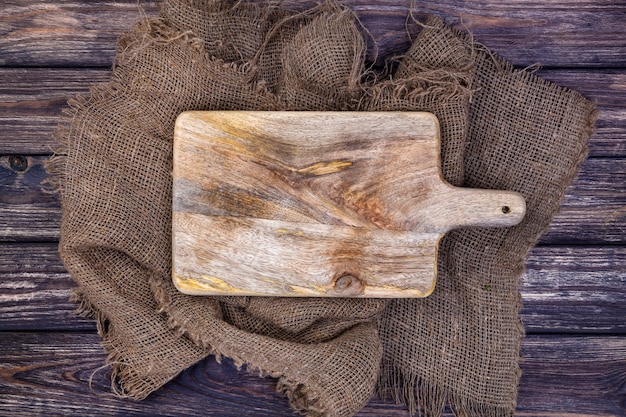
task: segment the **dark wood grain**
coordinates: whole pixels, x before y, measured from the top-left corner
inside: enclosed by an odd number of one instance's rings
[[[109,369],[102,367],[106,354],[98,345],[98,336],[93,334],[7,333],[0,341],[0,408],[5,416],[59,415],[68,416],[133,416],[140,415],[163,416],[294,416],[281,395],[274,392],[274,381],[238,371],[228,359],[221,366],[211,357],[190,368],[164,387],[142,402],[120,399],[110,394]],[[617,337],[590,337],[532,336],[523,341],[522,352],[524,357],[522,381],[516,416],[552,417],[559,414],[574,417],[611,415],[617,417],[626,416],[626,406],[621,400],[626,393],[626,339]],[[357,416],[405,416],[404,408],[374,398]]]
[[[0,68],[0,130],[6,139],[0,141],[0,154],[43,154],[50,153],[53,146],[52,133],[57,126],[59,117],[68,100],[77,94],[87,94],[90,85],[107,82],[112,71],[106,69],[50,69]],[[595,132],[590,141],[590,155],[594,157],[626,157],[626,72],[622,70],[599,71],[585,70],[543,70],[538,74],[561,85],[575,89],[598,105],[599,113]]]
[[[142,16],[136,0],[114,1],[96,1],[92,2],[64,0],[8,0],[0,3],[0,66],[59,66],[84,67],[91,66],[110,67],[113,61],[116,39]],[[146,15],[156,15],[156,8],[152,2],[141,2]]]
[[[569,189],[563,202],[561,211],[555,218],[547,233],[539,241],[544,244],[622,244],[626,242],[626,164],[624,159],[616,158],[611,159],[595,158],[584,162],[579,176]],[[11,167],[10,161],[13,156],[8,155],[0,156],[0,241],[51,241],[58,240],[61,215],[58,196],[42,191],[40,184],[47,176],[44,166],[47,156],[25,156],[26,168],[22,171],[17,171]]]
[[[516,416],[613,416],[617,417],[626,415],[626,383],[626,337],[565,337],[553,335],[551,336],[532,336],[525,339],[522,345],[522,372]]]
[[[455,27],[471,30],[475,37],[517,65],[524,66],[537,63],[547,66],[570,67],[578,66],[615,67],[626,65],[626,39],[623,35],[623,21],[626,16],[626,4],[606,0],[594,2],[587,0],[543,2],[519,0],[503,3],[488,0],[482,2],[387,0],[348,0],[344,2],[356,11],[370,38],[368,56],[369,60],[400,54],[408,48],[409,40],[406,31],[407,13],[413,3],[413,12],[438,14]],[[136,0],[85,2],[73,0],[8,0],[0,4],[0,64],[7,66],[110,66],[113,58],[116,38],[144,13],[150,17],[158,13],[151,2],[141,2],[143,13],[139,10]],[[286,7],[298,9],[304,6],[303,2],[290,0],[283,2]],[[408,33],[418,32],[414,26]]]
[[[547,232],[539,241],[545,244],[621,244],[626,243],[626,159],[589,159],[583,162],[579,175],[567,191],[559,213],[554,218]]]
[[[8,333],[0,342],[0,361],[3,365],[0,369],[0,407],[4,416],[60,415],[65,416],[238,416],[242,414],[252,416],[292,416],[284,398],[274,392],[272,381],[239,373],[229,361],[222,367],[212,358],[187,370],[178,378],[143,402],[120,399],[110,393],[110,370],[103,366],[106,354],[99,344],[99,336],[91,334]]]
[[[44,164],[48,157],[6,155],[0,157],[0,242],[17,240],[40,241],[58,240],[61,215],[58,195],[44,192],[41,187],[41,182],[48,177]]]
[[[0,244],[0,331],[15,330],[86,330],[91,331],[95,329],[95,322],[91,319],[79,316],[75,313],[76,305],[70,301],[71,290],[75,285],[62,264],[55,244]]]
[[[521,292],[523,301],[522,318],[529,333],[600,333],[626,334],[626,305],[623,301],[626,297],[626,247],[550,247],[540,246],[531,250],[526,272],[522,278]],[[96,328],[93,320],[74,314],[75,304],[69,301],[74,283],[62,265],[55,243],[16,244],[0,244],[0,331],[20,330],[27,331],[92,331]]]
[[[393,30],[400,31],[403,27],[407,10],[413,5],[414,13],[437,14],[453,27],[471,32],[476,40],[483,43],[518,66],[526,66],[537,63],[546,66],[564,67],[587,66],[601,67],[612,66],[623,66],[625,42],[622,37],[623,30],[621,22],[626,12],[626,4],[607,1],[596,2],[588,1],[519,1],[507,2],[485,1],[406,1],[389,0],[373,2],[362,0],[348,2],[377,41],[382,56],[403,53],[408,45],[407,39]],[[370,46],[370,59],[373,50]]]
[[[542,69],[535,72],[535,74],[559,85],[578,91],[601,108],[626,108],[626,72],[622,69],[591,70],[569,69]]]
[[[598,109],[598,116],[595,127],[595,132],[589,142],[590,156],[606,156],[615,155],[626,156],[626,118],[624,118],[626,112],[623,107],[602,107]]]
[[[76,316],[68,299],[74,283],[63,267],[56,251],[60,213],[58,197],[42,193],[39,182],[46,177],[43,165],[51,151],[51,133],[68,98],[109,77],[117,38],[142,15],[138,2],[149,17],[158,14],[152,0],[4,0],[0,2],[0,416],[293,416],[283,397],[274,392],[273,381],[238,372],[228,359],[222,367],[211,358],[190,369],[143,402],[114,398],[109,392],[109,369],[101,367],[105,357],[92,320]],[[407,10],[413,2],[417,12],[434,12],[458,28],[468,28],[480,40],[521,68],[539,62],[545,67],[537,74],[576,90],[597,103],[600,113],[590,145],[591,160],[586,162],[578,179],[569,190],[562,209],[538,247],[532,249],[521,287],[524,304],[521,316],[530,335],[522,345],[524,361],[517,416],[549,417],[626,416],[626,217],[626,158],[626,1],[602,0],[425,1],[399,0],[348,0],[368,32],[368,59],[383,58],[404,52],[410,43],[405,26]],[[373,399],[358,416],[407,416],[404,407]],[[284,0],[286,6],[297,9],[307,5],[303,0]],[[408,32],[414,37],[418,28],[410,26]]]
[[[521,314],[527,333],[585,333],[626,334],[626,248],[609,246],[588,246],[560,247],[540,246],[534,248],[530,253],[520,289],[522,294],[523,306]]]
[[[108,81],[111,71],[106,69],[52,69],[48,68],[10,69],[0,69],[0,129],[4,140],[0,140],[0,154],[52,154],[53,144],[52,133],[57,126],[63,109],[67,107],[67,100],[78,94],[87,94],[91,85]]]

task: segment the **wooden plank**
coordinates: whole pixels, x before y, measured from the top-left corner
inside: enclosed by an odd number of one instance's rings
[[[369,59],[400,54],[408,48],[409,39],[406,33],[407,11],[413,6],[415,13],[432,13],[440,15],[449,23],[457,27],[471,30],[475,37],[519,66],[526,66],[539,62],[545,66],[572,67],[576,66],[617,67],[626,65],[626,39],[623,23],[626,13],[626,4],[609,0],[595,1],[588,0],[537,2],[518,0],[504,3],[493,1],[471,2],[452,2],[397,0],[346,0],[346,4],[353,8],[368,31]],[[95,2],[82,2],[75,0],[9,0],[0,4],[0,66],[110,66],[113,58],[116,38],[142,15],[135,0]],[[142,2],[145,15],[154,16],[158,13],[151,2]],[[288,8],[301,9],[305,3],[294,0],[282,2]],[[417,31],[415,27],[409,30],[413,34]]]
[[[554,0],[547,2],[518,0],[509,2],[486,1],[474,2],[446,1],[405,1],[386,0],[373,2],[365,1],[348,2],[378,43],[381,55],[400,54],[406,50],[407,40],[398,31],[403,32],[406,11],[413,4],[413,12],[436,14],[440,16],[449,24],[458,29],[471,32],[475,40],[481,42],[516,65],[523,67],[537,63],[547,67],[574,67],[578,66],[615,67],[624,66],[624,52],[626,45],[623,35],[624,29],[621,23],[626,13],[626,5],[622,2],[577,0],[573,1],[562,1]],[[370,46],[370,58],[374,49]],[[595,25],[600,20],[603,25]]]
[[[523,304],[521,314],[527,333],[615,333],[626,334],[626,261],[626,247],[598,246],[554,247],[538,246],[531,250],[520,288]]]
[[[589,159],[583,162],[579,175],[567,191],[559,213],[554,218],[546,234],[540,239],[540,243],[547,244],[622,244],[626,242],[626,159]]]
[[[595,132],[589,141],[589,156],[594,157],[626,156],[626,108],[622,107],[599,107],[595,128]]]
[[[23,69],[17,68],[9,69],[0,69],[0,131],[5,133],[7,140],[0,141],[0,154],[51,154],[54,143],[52,137],[52,133],[57,126],[63,109],[67,107],[67,100],[78,94],[87,94],[90,85],[107,82],[112,71],[104,69],[65,69],[33,68]]]
[[[33,241],[43,241],[58,240],[61,216],[60,205],[57,195],[44,192],[41,187],[41,182],[48,177],[43,163],[50,157],[11,155],[0,156],[0,242],[20,240]]]
[[[626,416],[626,405],[624,401],[626,394],[626,337],[565,337],[555,336],[532,336],[525,339],[522,345],[522,372],[516,416],[551,416],[615,416]]]
[[[622,68],[618,69],[598,69],[594,70],[580,69],[541,69],[534,74],[560,85],[578,91],[602,109],[610,107],[626,107],[626,71]]]
[[[113,61],[116,39],[142,16],[137,1],[132,0],[92,2],[65,0],[7,0],[0,3],[0,66],[91,66],[110,67]],[[147,15],[157,15],[155,4],[143,1],[142,5]]]
[[[616,333],[626,334],[626,305],[623,301],[626,296],[626,247],[599,247],[552,247],[538,246],[531,251],[520,289],[523,301],[522,318],[528,333]],[[16,330],[27,331],[92,331],[96,328],[93,320],[74,315],[75,304],[69,301],[74,283],[61,263],[55,243],[0,244],[0,331]]]
[[[117,398],[110,394],[109,369],[102,367],[105,357],[96,334],[28,333],[4,333],[0,341],[0,404],[4,416],[62,415],[67,416],[210,416],[231,417],[243,415],[250,416],[293,416],[283,396],[274,391],[274,380],[238,371],[229,359],[220,365],[211,357],[185,371],[171,382],[141,402]],[[557,415],[572,417],[610,416],[619,417],[626,416],[626,405],[622,402],[626,391],[626,339],[621,337],[585,337],[533,336],[525,339],[522,348],[524,359],[522,366],[523,373],[516,416],[553,417]],[[397,406],[375,398],[356,416],[363,417],[402,416],[406,414],[402,406]],[[448,417],[453,415],[448,411],[444,415]]]
[[[41,154],[50,153],[53,145],[51,134],[57,125],[59,117],[68,99],[80,93],[87,94],[90,85],[107,82],[112,71],[105,69],[6,68],[0,68],[0,131],[6,132],[10,140],[0,141],[0,154]],[[598,104],[599,112],[595,133],[590,140],[590,155],[596,157],[626,157],[626,70],[543,70],[538,74],[560,84],[574,89]]]
[[[555,218],[547,232],[539,241],[543,244],[626,244],[626,164],[624,159],[591,158],[584,162],[579,176],[568,190],[560,212]],[[0,156],[0,241],[58,241],[61,215],[58,195],[44,193],[39,185],[47,176],[43,165],[47,158],[43,156],[29,156],[25,158],[27,168],[23,171],[17,171],[11,167],[10,160],[16,156]]]
[[[70,301],[71,290],[75,285],[60,260],[56,244],[5,244],[0,244],[0,331],[15,330],[84,330],[91,331],[95,329],[95,324],[92,319],[78,316],[75,312],[77,306]]]

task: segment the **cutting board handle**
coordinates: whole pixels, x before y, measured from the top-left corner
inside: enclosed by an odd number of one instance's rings
[[[420,215],[409,216],[407,230],[413,230],[419,225],[419,230],[444,233],[450,230],[462,227],[508,227],[517,225],[524,218],[526,210],[526,202],[522,195],[517,192],[454,187],[446,183],[447,187],[425,202],[425,207],[428,207],[429,216],[424,216],[422,211],[415,208],[411,211]]]

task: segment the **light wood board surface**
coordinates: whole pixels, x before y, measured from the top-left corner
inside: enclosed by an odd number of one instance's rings
[[[435,286],[438,242],[448,230],[465,226],[507,227],[517,224],[525,214],[525,202],[519,194],[505,191],[465,189],[451,186],[441,176],[439,124],[434,114],[419,112],[264,112],[219,111],[183,113],[177,120],[174,145],[173,194],[173,278],[178,289],[188,294],[235,295],[405,297],[424,297],[431,293]]]

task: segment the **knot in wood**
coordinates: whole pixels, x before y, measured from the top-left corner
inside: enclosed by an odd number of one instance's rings
[[[343,274],[335,280],[333,289],[338,295],[345,296],[354,296],[362,294],[364,289],[364,286],[361,280],[353,275],[349,274]]]
[[[28,160],[25,156],[21,155],[12,155],[8,157],[8,161],[10,166],[13,171],[20,172],[25,171],[28,167]]]

